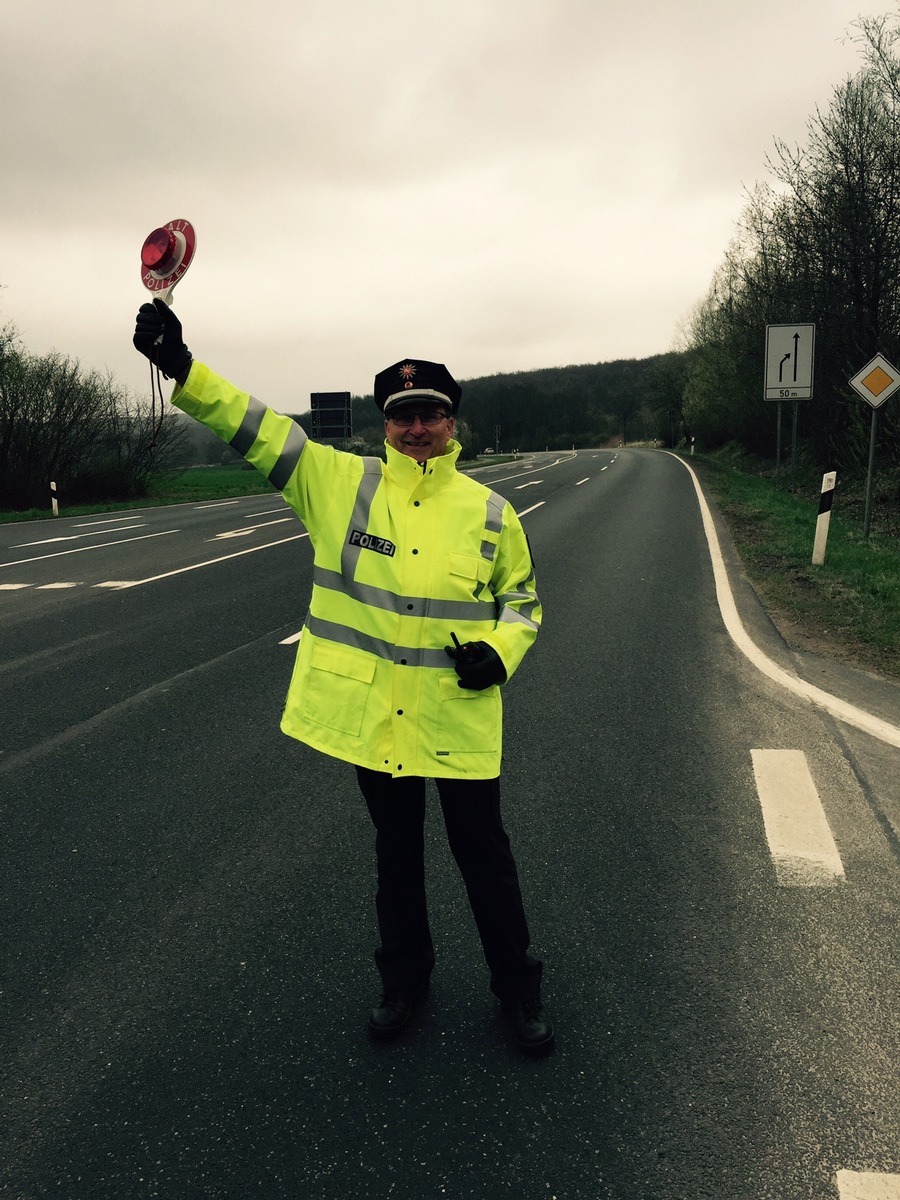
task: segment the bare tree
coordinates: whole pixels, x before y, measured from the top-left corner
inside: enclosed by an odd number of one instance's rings
[[[149,401],[134,400],[109,374],[83,370],[79,363],[56,352],[40,357],[27,354],[12,327],[0,330],[0,504],[8,508],[45,507],[48,502],[50,480],[54,480],[70,500],[117,499],[145,495],[152,472],[163,467],[175,448],[180,428],[168,412],[161,419],[152,413]]]
[[[829,107],[808,120],[806,144],[794,148],[778,138],[768,164],[775,183],[758,185],[749,196],[734,239],[706,297],[693,316],[690,335],[691,366],[686,387],[686,407],[701,434],[713,443],[736,438],[752,449],[765,450],[772,424],[761,390],[765,324],[814,321],[817,325],[815,399],[801,404],[802,436],[812,459],[820,465],[858,467],[864,454],[865,424],[847,380],[877,352],[900,358],[900,66],[893,51],[900,42],[897,27],[880,20],[860,23],[866,61],[860,72],[834,89]],[[884,443],[900,454],[896,419],[885,420]]]

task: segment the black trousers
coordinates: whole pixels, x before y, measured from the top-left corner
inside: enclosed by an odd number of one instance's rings
[[[540,996],[542,963],[528,953],[530,939],[515,864],[501,817],[499,779],[483,780],[436,779],[449,844],[464,881],[490,973],[490,988],[501,1000],[512,1001]],[[374,955],[385,989],[398,988],[413,990],[427,982],[436,961],[427,912],[424,864],[425,779],[421,778],[393,779],[390,775],[357,766],[359,784],[376,831],[377,883],[376,908],[381,944]]]

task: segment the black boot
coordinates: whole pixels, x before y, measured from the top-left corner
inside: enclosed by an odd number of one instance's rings
[[[539,1054],[549,1051],[553,1045],[555,1037],[553,1026],[547,1011],[538,997],[519,1001],[504,1002],[503,1009],[519,1045],[526,1053]]]
[[[377,1039],[386,1040],[393,1038],[400,1034],[408,1024],[416,1005],[426,996],[428,990],[427,985],[415,991],[398,988],[386,989],[383,994],[379,1005],[370,1010],[368,1021],[368,1029],[371,1036]]]

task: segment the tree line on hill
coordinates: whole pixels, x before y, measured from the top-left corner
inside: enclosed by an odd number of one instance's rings
[[[468,459],[489,447],[497,451],[596,446],[639,441],[713,449],[729,443],[767,458],[774,456],[779,405],[764,399],[765,326],[795,323],[816,324],[814,398],[796,404],[800,454],[814,467],[861,476],[867,463],[871,412],[848,382],[878,352],[900,370],[900,17],[861,18],[853,27],[862,62],[860,71],[834,88],[829,104],[808,120],[806,145],[793,147],[777,139],[768,163],[774,181],[753,187],[709,290],[688,317],[676,350],[642,359],[562,366],[465,380],[456,434]],[[199,463],[237,461],[237,456],[207,431],[168,406],[162,421],[150,399],[132,397],[110,376],[87,370],[63,355],[31,356],[10,326],[0,330],[0,507],[19,509],[48,505],[49,480],[60,480],[70,501],[144,496],[154,472]],[[370,396],[352,398],[353,433],[345,448],[363,454],[383,453],[383,420]],[[900,399],[887,402],[878,414],[880,466],[900,471]],[[295,417],[310,432],[311,414]]]
[[[670,443],[676,431],[669,417],[670,402],[665,390],[669,361],[680,357],[674,353],[644,359],[551,368],[488,376],[462,381],[463,396],[456,423],[455,437],[461,442],[463,459],[471,459],[488,447],[496,452],[594,446],[638,440],[668,440],[660,431],[666,427]],[[371,395],[351,398],[353,437],[344,445],[357,453],[383,454],[384,420]],[[313,431],[312,415],[308,412],[296,418],[309,434]]]

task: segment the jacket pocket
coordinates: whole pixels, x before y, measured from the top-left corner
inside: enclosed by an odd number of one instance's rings
[[[502,704],[500,688],[494,685],[482,691],[459,688],[456,673],[440,677],[441,713],[439,741],[441,750],[459,752],[497,752],[501,744],[502,716]]]
[[[357,737],[361,731],[376,669],[376,660],[372,657],[352,649],[319,642],[313,648],[305,693],[304,716],[309,720],[325,727]]]
[[[488,560],[479,555],[454,553],[449,556],[449,573],[456,585],[465,591],[467,595],[473,595],[478,591],[480,586],[490,580],[492,572],[492,563]]]

